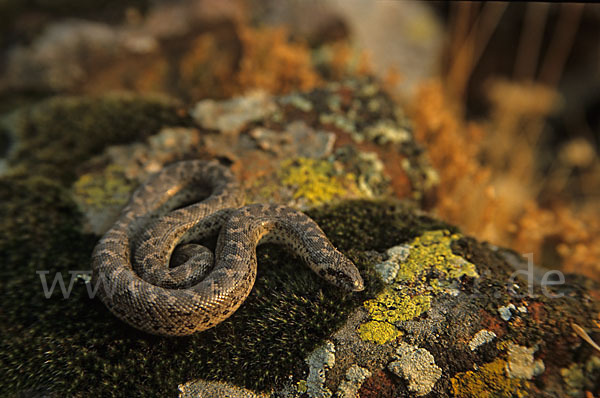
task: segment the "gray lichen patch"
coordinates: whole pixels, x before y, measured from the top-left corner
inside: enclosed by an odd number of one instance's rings
[[[354,364],[346,371],[346,378],[340,384],[336,393],[336,398],[356,398],[358,395],[358,391],[365,380],[369,377],[371,377],[372,374],[368,369],[362,368]]]
[[[501,318],[505,321],[509,321],[511,319],[513,315],[513,311],[517,311],[515,305],[511,303],[507,305],[499,307],[498,310],[499,313]]]
[[[328,398],[332,396],[332,392],[325,386],[326,374],[335,364],[335,347],[332,341],[326,341],[325,344],[314,350],[306,359],[309,369],[309,374],[306,381],[306,392],[310,398]]]
[[[529,380],[543,373],[545,369],[543,361],[539,359],[534,359],[534,354],[537,348],[520,346],[511,342],[507,344],[508,361],[507,362],[507,371],[510,376],[513,377]]]
[[[315,130],[302,121],[294,121],[287,125],[284,131],[278,131],[262,127],[253,128],[249,133],[249,137],[253,139],[257,147],[270,154],[276,155],[280,158],[295,157],[307,157],[319,159],[331,154],[335,139],[335,135],[321,130]]]
[[[278,102],[282,105],[291,105],[296,108],[304,112],[309,112],[313,110],[314,106],[307,98],[303,96],[296,93],[285,95],[280,97]]]
[[[197,103],[191,113],[192,116],[201,127],[212,130],[217,130],[227,134],[236,134],[249,123],[253,121],[261,120],[275,111],[277,107],[271,96],[264,92],[260,91],[256,91],[243,97],[239,97],[224,101],[204,100]]]
[[[407,381],[409,390],[419,396],[425,395],[432,391],[435,384],[442,375],[442,369],[436,365],[433,355],[425,349],[416,346],[401,342],[397,350],[397,359],[388,365],[388,370]]]
[[[468,344],[471,351],[475,351],[479,347],[482,345],[490,342],[498,336],[492,331],[483,329],[478,332],[475,335],[469,342]]]
[[[385,261],[375,265],[375,269],[383,281],[388,284],[393,283],[397,276],[400,265],[403,262],[407,259],[410,253],[410,246],[405,244],[391,247],[386,251],[387,257]]]
[[[356,134],[352,136],[359,142],[365,139],[375,142],[381,145],[391,144],[395,145],[399,145],[409,141],[412,136],[410,131],[406,127],[400,126],[395,122],[387,120],[383,120],[367,128],[361,135]]]

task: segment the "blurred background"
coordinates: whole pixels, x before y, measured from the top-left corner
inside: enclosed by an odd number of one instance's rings
[[[598,157],[600,138],[600,4],[436,2],[332,0],[316,1],[239,0],[149,1],[1,0],[0,5],[0,113],[7,114],[21,106],[60,94],[95,95],[117,90],[167,94],[189,105],[203,98],[227,98],[257,89],[277,94],[317,87],[325,82],[358,75],[375,75],[411,117],[415,134],[439,174],[439,184],[426,204],[428,210],[480,239],[534,255],[534,261],[550,268],[581,273],[600,281],[600,163]],[[11,146],[11,137],[0,129],[0,157],[5,157]]]

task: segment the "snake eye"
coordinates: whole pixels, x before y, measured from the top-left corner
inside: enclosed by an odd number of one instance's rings
[[[335,271],[331,270],[328,272],[331,273],[333,283],[350,291],[360,291],[364,290],[364,282],[359,272],[354,263],[340,253],[336,263]]]

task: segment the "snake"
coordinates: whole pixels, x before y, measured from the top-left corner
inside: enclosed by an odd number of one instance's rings
[[[92,253],[92,282],[99,298],[112,314],[126,323],[147,333],[166,336],[185,336],[211,328],[230,317],[248,297],[255,283],[257,272],[256,245],[270,242],[285,246],[313,271],[328,282],[347,291],[360,291],[364,289],[364,282],[355,264],[333,246],[317,223],[304,213],[288,206],[270,203],[245,204],[244,192],[231,170],[215,160],[209,161],[195,159],[180,161],[170,164],[151,176],[136,189],[115,222],[99,240]],[[201,243],[207,239],[217,237],[214,253]]]

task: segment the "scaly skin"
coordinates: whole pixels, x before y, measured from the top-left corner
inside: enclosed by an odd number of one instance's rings
[[[300,256],[311,269],[329,282],[353,291],[363,290],[363,281],[355,265],[333,246],[316,223],[303,213],[288,207],[269,204],[258,204],[243,206],[244,198],[238,183],[228,169],[215,162],[192,160],[169,165],[138,188],[114,225],[99,241],[92,255],[92,283],[98,287],[98,295],[112,313],[134,327],[153,334],[174,336],[187,335],[213,327],[230,316],[248,296],[255,282],[257,267],[256,246],[267,241],[283,244]],[[209,250],[193,242],[219,233],[214,259]],[[170,265],[172,254],[180,263]]]

